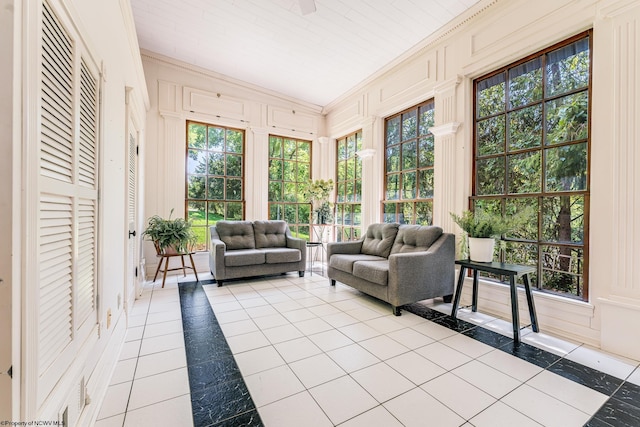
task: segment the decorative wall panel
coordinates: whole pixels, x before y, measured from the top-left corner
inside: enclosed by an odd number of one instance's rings
[[[640,214],[640,172],[637,166],[640,162],[640,149],[637,144],[640,134],[638,121],[640,110],[640,85],[638,81],[638,70],[640,70],[640,27],[638,21],[638,7],[635,14],[620,14],[612,18],[613,60],[611,65],[613,72],[613,128],[614,132],[611,136],[611,147],[614,164],[613,170],[618,172],[614,176],[613,212],[616,216],[613,222],[615,238],[613,259],[617,265],[613,270],[617,276],[612,282],[612,292],[619,295],[640,297],[640,275],[636,267],[640,264],[640,228],[637,219]]]
[[[203,113],[215,115],[223,117],[241,120],[245,118],[245,106],[242,101],[219,93],[208,92],[188,87],[183,87],[183,110],[199,113]]]
[[[432,75],[431,68],[435,70],[436,60],[436,52],[426,56],[421,56],[409,62],[404,66],[392,73],[384,86],[378,90],[379,98],[379,103],[384,103],[400,96],[406,92],[413,89],[417,85],[425,83],[432,79]]]
[[[286,109],[277,107],[269,106],[267,110],[268,114],[267,123],[269,127],[273,127],[287,129],[312,133],[316,133],[318,128],[318,123],[319,117],[316,115],[309,114],[292,109]]]

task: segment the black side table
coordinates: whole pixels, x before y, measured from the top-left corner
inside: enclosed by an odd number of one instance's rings
[[[466,269],[472,269],[473,276],[472,311],[477,312],[478,272],[480,271],[507,276],[509,277],[514,343],[519,345],[520,339],[519,317],[516,278],[522,277],[525,289],[531,321],[531,325],[534,332],[539,332],[536,313],[528,275],[536,271],[536,267],[495,262],[477,262],[469,260],[456,260],[455,263],[461,266],[451,315],[455,319],[461,295],[462,288],[464,281]]]

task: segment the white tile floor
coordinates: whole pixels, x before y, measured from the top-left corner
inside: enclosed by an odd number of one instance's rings
[[[291,275],[229,283],[219,289],[215,284],[203,286],[264,424],[277,427],[302,426],[433,426],[583,426],[609,397],[468,337],[404,311],[401,317],[392,316],[389,306],[341,285],[330,287],[327,279],[315,274],[304,278]],[[142,297],[134,305],[124,346],[95,426],[193,426],[188,376],[177,282],[194,280],[173,275],[162,290],[159,282],[146,284]],[[523,342],[640,385],[638,362],[603,353],[598,350],[547,335],[524,331]],[[460,318],[510,337],[511,322],[461,309]],[[450,305],[434,301],[432,308],[450,312]]]

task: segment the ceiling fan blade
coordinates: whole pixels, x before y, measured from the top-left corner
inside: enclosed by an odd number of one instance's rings
[[[306,15],[315,12],[316,10],[315,0],[298,0],[302,15]]]

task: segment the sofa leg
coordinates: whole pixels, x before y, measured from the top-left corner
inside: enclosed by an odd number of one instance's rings
[[[334,279],[330,279],[330,284],[331,286],[335,286],[336,282]]]
[[[304,277],[305,273],[305,271],[298,271],[299,275],[299,277],[302,277],[300,278]]]
[[[453,298],[453,294],[451,294],[443,296],[443,301],[446,303],[451,303]]]
[[[401,314],[400,307],[394,306],[392,306],[392,308],[394,316],[400,316]]]
[[[218,288],[219,286],[220,288],[223,284],[223,281],[219,280],[216,280]]]

